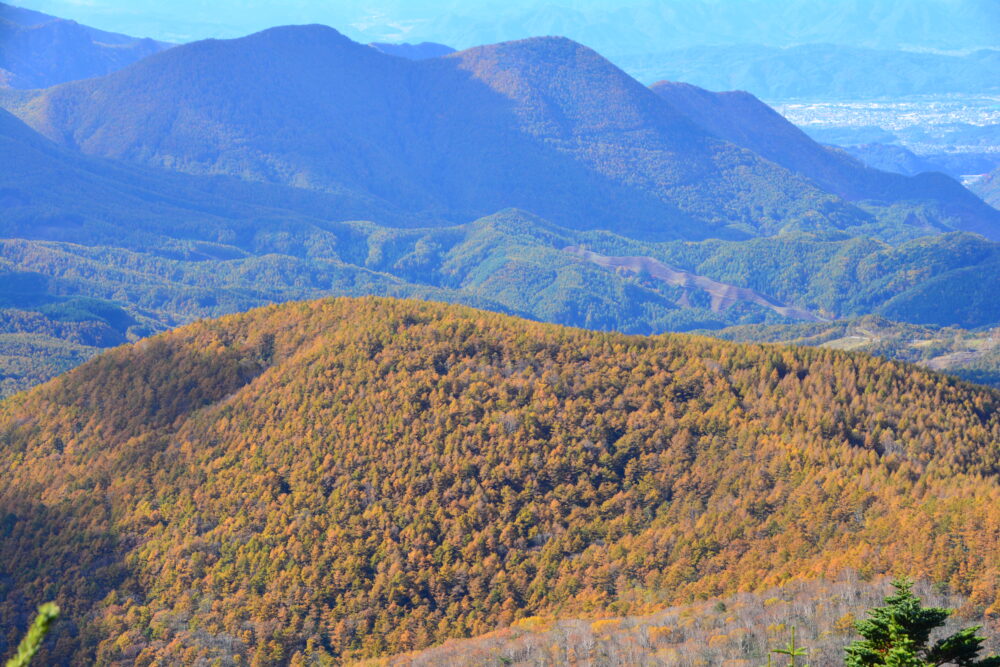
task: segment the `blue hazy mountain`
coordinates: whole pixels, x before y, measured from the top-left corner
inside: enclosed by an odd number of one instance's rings
[[[460,48],[543,35],[562,35],[586,44],[616,61],[621,56],[650,54],[700,45],[758,44],[781,47],[813,43],[826,43],[884,49],[926,49],[965,50],[1000,46],[1000,3],[990,0],[579,0],[572,3],[529,0],[378,0],[341,0],[337,2],[247,3],[240,0],[217,0],[209,5],[198,0],[180,0],[170,3],[170,21],[164,20],[163,4],[155,0],[107,0],[92,4],[66,0],[46,0],[49,11],[118,32],[147,35],[174,42],[182,32],[191,40],[209,37],[235,37],[283,23],[320,23],[344,27],[347,35],[360,42],[439,42]],[[109,6],[129,11],[108,11]]]
[[[984,49],[961,55],[871,49],[829,44],[809,44],[785,48],[755,45],[698,46],[675,50],[619,57],[615,62],[644,82],[663,80],[682,81],[713,90],[746,90],[765,100],[805,99],[832,100],[888,99],[914,95],[970,94],[980,95],[1000,91],[1000,50]]]
[[[969,186],[971,190],[980,196],[984,201],[997,208],[1000,209],[1000,167],[999,167],[984,175]]]
[[[105,75],[172,45],[150,39],[141,39],[103,31],[37,12],[0,3],[0,84],[16,88],[42,88],[68,81]]]
[[[406,58],[412,60],[420,60],[439,57],[455,52],[455,49],[446,45],[430,42],[422,42],[418,44],[400,43],[372,42],[370,46],[385,54]]]
[[[30,93],[5,93],[2,102],[48,138],[84,153],[197,174],[227,174],[250,180],[362,197],[413,214],[420,224],[462,223],[513,206],[573,229],[606,229],[641,239],[746,238],[799,229],[859,229],[890,236],[909,230],[967,230],[998,238],[997,213],[946,177],[916,181],[866,170],[862,164],[832,156],[761,103],[714,109],[745,129],[743,138],[725,135],[697,105],[688,109],[637,82],[592,50],[565,38],[538,38],[475,48],[438,58],[413,61],[386,55],[320,25],[277,28],[236,40],[210,40],[172,48],[110,75]],[[758,130],[778,143],[767,149],[744,138]],[[709,108],[729,99],[703,92]]]

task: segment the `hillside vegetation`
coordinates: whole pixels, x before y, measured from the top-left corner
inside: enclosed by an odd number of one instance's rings
[[[529,615],[614,616],[649,613],[668,604],[780,583],[792,576],[831,576],[853,567],[865,578],[899,570],[949,586],[980,613],[996,615],[1000,534],[1000,393],[869,356],[819,349],[742,345],[684,336],[646,338],[562,328],[456,306],[366,298],[287,304],[193,325],[104,354],[52,382],[0,404],[0,496],[0,580],[7,647],[37,600],[54,597],[65,613],[46,660],[106,664],[245,660],[261,665],[388,655],[456,637],[483,634]]]
[[[464,225],[439,229],[399,230],[363,223],[310,223],[300,226],[266,226],[240,245],[209,244],[162,236],[145,252],[126,249],[134,240],[125,227],[118,247],[87,247],[68,242],[0,241],[0,305],[7,304],[5,333],[41,334],[73,344],[107,347],[201,318],[223,315],[268,303],[335,295],[390,295],[462,303],[539,320],[603,330],[646,333],[823,318],[854,317],[874,312],[899,320],[939,326],[982,327],[1000,321],[992,287],[1000,278],[1000,246],[970,234],[940,235],[893,246],[869,240],[807,235],[742,242],[642,244],[609,234],[585,234],[558,227],[520,211],[510,210]],[[684,280],[661,280],[658,272],[616,269],[586,260],[597,249],[641,266],[669,264]],[[27,387],[29,377],[48,378],[53,367],[46,352],[20,381],[12,367],[13,387]],[[202,234],[227,235],[235,227],[219,223],[215,231],[203,225]],[[565,251],[573,245],[584,245],[589,256]],[[941,294],[959,294],[959,298],[943,300]],[[0,339],[0,356],[8,344]]]
[[[1000,323],[993,287],[1000,278],[1000,214],[944,175],[909,178],[868,169],[845,154],[823,148],[750,94],[709,92],[686,84],[641,85],[592,50],[564,38],[543,38],[491,45],[418,61],[387,55],[321,26],[280,27],[237,40],[210,40],[170,49],[113,74],[37,91],[0,90],[0,101],[34,126],[0,110],[0,308],[7,324],[0,340],[0,396],[27,388],[103,349],[189,322],[276,302],[332,296],[388,295],[455,302],[557,323],[633,334],[878,314],[907,323],[974,328]],[[669,281],[585,258],[615,257],[633,267],[656,266],[681,279]],[[567,246],[594,254],[573,257]]]
[[[1000,387],[1000,327],[988,330],[970,331],[955,327],[919,326],[895,322],[876,316],[866,316],[861,318],[825,323],[801,325],[747,325],[712,331],[710,335],[737,342],[769,342],[815,346],[863,352],[918,364],[971,381]]]
[[[806,648],[805,664],[820,666],[843,664],[845,646],[857,636],[853,623],[864,618],[891,589],[887,578],[861,582],[855,572],[846,571],[836,580],[793,580],[777,588],[667,608],[647,616],[589,619],[572,619],[534,616],[520,619],[507,628],[468,640],[449,640],[442,645],[421,651],[362,662],[365,667],[464,667],[470,665],[506,665],[537,666],[580,665],[694,667],[721,665],[728,667],[748,667],[766,664],[768,652],[787,645],[792,627],[796,632],[796,644]],[[941,587],[922,582],[915,590],[926,606],[938,606],[960,610],[934,638],[951,633],[971,621],[988,626],[983,632],[989,635],[999,629],[996,618],[985,618],[969,609],[963,596],[948,593]],[[1000,638],[995,637],[985,645],[988,652],[1000,646]],[[782,657],[771,655],[781,664]]]

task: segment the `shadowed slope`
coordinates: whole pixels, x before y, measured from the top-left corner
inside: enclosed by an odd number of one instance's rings
[[[1000,168],[984,175],[969,186],[972,191],[981,197],[988,203],[995,208],[1000,209]]]

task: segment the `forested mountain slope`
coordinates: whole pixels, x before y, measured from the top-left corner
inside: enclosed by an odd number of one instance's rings
[[[411,61],[383,54],[319,25],[275,28],[237,40],[208,40],[171,49],[111,75],[31,93],[3,95],[3,104],[49,138],[83,152],[193,173],[220,174],[335,193],[355,193],[436,219],[463,222],[508,207],[519,207],[569,228],[601,228],[643,239],[745,238],[788,230],[872,228],[891,238],[915,226],[926,230],[967,229],[1000,239],[1000,215],[959,188],[923,184],[895,175],[897,186],[864,193],[875,207],[858,208],[837,196],[850,188],[835,189],[718,137],[590,49],[563,38],[537,38],[470,49],[440,58]]]
[[[102,31],[42,13],[0,3],[0,85],[23,89],[43,88],[69,81],[104,75],[172,46],[162,42]]]
[[[780,314],[787,305],[829,319],[877,312],[906,322],[977,327],[1000,322],[992,287],[1000,278],[1000,246],[969,234],[938,234],[895,245],[843,235],[786,235],[747,242],[643,243],[606,232],[583,232],[555,225],[523,211],[509,210],[457,226],[404,229],[340,220],[371,212],[390,223],[430,225],[441,220],[411,219],[407,212],[356,193],[333,194],[219,177],[191,176],[84,156],[52,144],[9,114],[0,111],[0,310],[4,323],[0,339],[0,394],[23,389],[75,364],[94,351],[196,319],[230,313],[271,302],[335,295],[383,294],[459,302],[557,323],[641,333],[787,321]],[[570,246],[583,246],[590,252],[662,263],[695,276],[691,285],[661,281],[645,273],[614,271],[563,251]],[[747,299],[716,301],[696,283],[715,284],[732,294],[757,292],[759,303],[781,303],[776,311]]]
[[[711,336],[738,342],[766,342],[827,347],[833,349],[851,350],[919,364],[925,367],[951,374],[967,380],[1000,388],[1000,327],[970,331],[955,327],[922,326],[896,322],[877,316],[864,317],[820,323],[781,325],[744,325],[708,332]]]
[[[680,336],[645,338],[567,329],[456,306],[367,298],[289,304],[197,324],[108,353],[33,391],[0,403],[0,526],[0,562],[6,649],[33,603],[54,593],[66,615],[44,660],[136,664],[235,659],[278,665],[299,657],[364,657],[415,649],[451,636],[477,635],[531,614],[596,615],[648,613],[668,603],[777,583],[792,575],[829,576],[851,566],[868,575],[903,571],[948,585],[995,614],[1000,540],[1000,394],[878,358],[825,350],[744,345]]]
[[[0,111],[0,280],[0,394],[20,390],[71,366],[97,350],[190,321],[275,302],[332,295],[388,294],[463,303],[563,324],[645,333],[786,321],[785,314],[832,319],[877,313],[906,322],[977,327],[1000,322],[993,288],[1000,274],[998,246],[970,234],[939,234],[951,225],[992,233],[988,217],[1000,215],[964,191],[886,205],[864,198],[855,206],[821,190],[816,183],[849,197],[874,195],[844,190],[865,179],[893,184],[890,200],[923,182],[878,173],[818,146],[753,97],[715,94],[685,86],[647,90],[586,47],[558,38],[495,45],[415,63],[351,42],[331,29],[314,26],[267,31],[243,40],[204,42],[160,54],[114,75],[35,93],[7,92],[6,101],[65,145],[46,139],[7,112]],[[568,246],[695,276],[694,288],[602,267],[563,251]],[[274,166],[283,160],[346,181],[327,186]],[[652,242],[656,237],[765,234],[746,241]],[[158,164],[171,170],[80,154],[90,143],[121,157]],[[699,281],[748,298],[718,299],[695,284]],[[200,146],[189,163],[173,159]],[[255,73],[247,83],[229,72]],[[858,233],[892,239],[891,246]],[[504,208],[513,200],[529,209]]]
[[[867,167],[844,151],[820,145],[773,109],[749,93],[738,91],[716,93],[685,83],[662,81],[651,86],[652,90],[711,134],[752,151],[808,179],[823,189],[850,201],[913,202],[914,208],[906,214],[908,225],[923,225],[933,232],[936,219],[954,219],[956,228],[979,233],[1000,241],[992,214],[980,199],[972,195],[955,180],[941,173],[922,173],[915,176],[905,176]]]

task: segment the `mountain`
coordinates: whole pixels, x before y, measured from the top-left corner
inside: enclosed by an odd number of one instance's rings
[[[852,567],[869,577],[899,571],[930,578],[985,609],[996,602],[1000,449],[1000,393],[866,355],[817,349],[735,344],[679,335],[645,338],[556,327],[462,307],[366,297],[288,304],[196,324],[108,352],[42,387],[0,403],[0,579],[4,654],[33,602],[54,595],[68,620],[57,625],[43,664],[196,663],[235,659],[269,665],[378,656],[490,631],[532,614],[604,616],[648,613],[672,603],[776,584],[796,575],[831,576]]]
[[[455,52],[455,49],[446,45],[432,42],[422,42],[418,44],[374,42],[368,45],[385,54],[406,58],[412,60],[419,60],[440,57]]]
[[[695,121],[707,132],[755,153],[809,179],[818,186],[849,201],[925,202],[932,208],[931,219],[956,219],[958,228],[979,233],[995,240],[999,239],[995,222],[987,206],[953,179],[938,173],[919,173],[912,178],[867,167],[843,151],[820,145],[770,107],[748,93],[740,91],[715,93],[688,84],[663,81],[653,85],[652,89],[673,107]],[[910,212],[912,216],[928,215],[926,210],[920,213]]]
[[[1000,167],[994,170],[971,183],[968,187],[994,208],[1000,208]]]
[[[335,3],[258,4],[249,12],[243,0],[218,0],[209,8],[199,0],[176,0],[170,22],[163,20],[162,5],[155,0],[130,0],[128,12],[108,13],[103,6],[72,0],[49,0],[44,4],[58,13],[129,34],[149,35],[170,41],[187,41],[209,37],[235,37],[281,23],[321,23],[346,27],[349,37],[362,42],[436,41],[462,48],[541,35],[563,35],[591,46],[618,62],[627,58],[696,46],[760,44],[771,47],[789,47],[805,44],[834,44],[888,50],[960,51],[1000,47],[996,29],[1000,13],[994,0],[740,0],[734,3],[715,0],[631,0],[610,5],[604,0],[578,0],[572,3],[535,2],[530,0],[482,0],[472,3],[455,0],[395,0],[374,4],[368,0],[339,0]]]
[[[899,50],[883,50],[852,47],[841,44],[804,44],[782,48],[763,46],[755,43],[720,46],[697,46],[667,51],[657,51],[616,58],[616,63],[644,83],[665,80],[682,81],[712,90],[746,90],[765,100],[877,100],[897,99],[921,95],[983,95],[1000,90],[997,74],[1000,69],[1000,50],[984,49],[959,55]]]
[[[231,174],[247,180],[364,196],[426,219],[460,223],[510,207],[522,208],[562,226],[577,229],[605,228],[640,239],[744,238],[798,229],[878,229],[888,236],[902,234],[899,223],[910,214],[930,229],[966,229],[1000,238],[998,214],[946,179],[898,180],[863,194],[881,197],[865,210],[841,199],[800,175],[716,136],[588,48],[561,38],[540,38],[476,48],[440,58],[412,61],[388,56],[321,26],[276,28],[233,41],[210,40],[174,48],[103,78],[66,84],[34,93],[4,95],[4,104],[48,138],[86,153],[198,174]]]
[[[606,232],[570,230],[514,208],[455,226],[400,228],[351,221],[368,213],[403,226],[428,223],[372,199],[149,169],[87,156],[56,146],[10,115],[0,112],[0,320],[0,384],[5,394],[34,385],[109,347],[201,318],[218,316],[269,303],[334,295],[382,294],[458,302],[556,323],[641,333],[880,314],[908,322],[976,327],[1000,323],[991,288],[1000,278],[1000,245],[965,233],[941,234],[894,245],[843,235],[790,234],[746,242],[646,243]],[[637,270],[616,270],[614,263]]]
[[[245,183],[232,177],[196,177],[158,169],[149,169],[88,157],[53,144],[7,112],[0,110],[0,184],[0,199],[3,203],[0,225],[1,237],[71,242],[88,246],[112,244],[116,246],[190,257],[231,256],[234,245],[252,248],[262,229],[300,235],[331,212],[342,219],[376,216],[391,224],[403,224],[415,218],[357,192],[323,193],[294,188]],[[188,242],[188,250],[181,249],[176,241]]]
[[[844,151],[874,169],[913,176],[923,172],[934,171],[946,172],[941,166],[925,156],[917,155],[903,146],[894,144],[869,143],[869,144],[842,147]],[[958,175],[950,173],[954,178]]]
[[[868,143],[859,145],[842,145],[838,147],[865,164],[875,169],[914,176],[922,172],[933,171],[944,173],[967,184],[970,175],[984,174],[1000,167],[1000,157],[997,153],[979,152],[946,153],[936,152],[926,153],[918,155],[900,144]]]
[[[173,45],[148,39],[140,39],[90,28],[71,21],[0,3],[0,85],[23,89],[43,88],[69,81],[105,75],[167,48]]]

